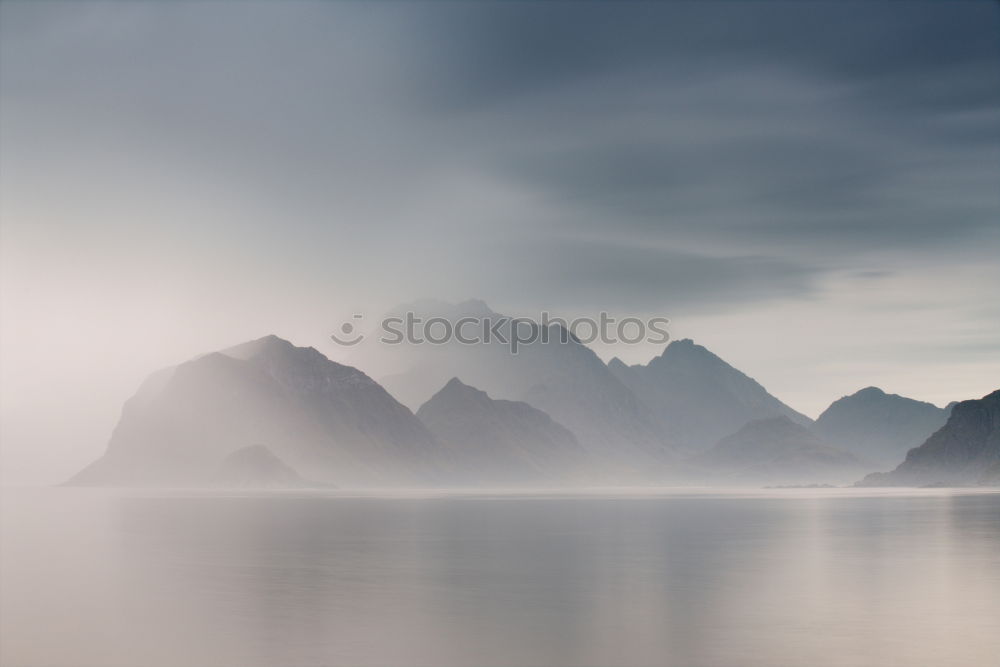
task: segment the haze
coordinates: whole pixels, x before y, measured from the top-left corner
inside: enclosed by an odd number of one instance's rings
[[[347,357],[327,336],[355,312],[374,319],[396,304],[419,298],[483,298],[502,313],[669,316],[672,335],[704,343],[795,408],[813,417],[838,397],[869,385],[939,404],[986,395],[1000,376],[1000,253],[1000,41],[1000,12],[994,3],[642,3],[629,5],[548,3],[4,3],[0,7],[0,260],[0,419],[4,484],[59,483],[102,452],[123,404],[150,371],[271,332],[340,360]],[[638,346],[595,349],[603,356],[643,362],[658,350]]]

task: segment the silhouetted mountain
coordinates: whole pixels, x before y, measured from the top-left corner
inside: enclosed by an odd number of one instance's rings
[[[925,402],[918,401],[894,394],[887,394],[877,387],[868,387],[834,402],[820,416],[813,425],[814,432],[827,441],[877,465],[889,467],[896,465],[904,459],[906,452],[922,443],[946,422],[949,411]]]
[[[234,451],[224,459],[213,479],[215,485],[230,488],[300,488],[312,485],[272,453],[265,445],[254,445]]]
[[[104,456],[76,475],[69,483],[82,485],[209,484],[211,475],[228,455],[252,443],[264,443],[290,466],[317,481],[363,484],[408,483],[432,480],[443,464],[440,446],[420,421],[373,380],[357,369],[332,362],[313,348],[299,348],[273,335],[220,352],[208,354],[153,375],[127,403]]]
[[[872,473],[859,482],[859,486],[901,486],[994,484],[998,482],[997,473],[1000,460],[1000,389],[980,399],[959,402],[953,407],[945,425],[929,437],[923,444],[909,451],[905,459],[895,470],[885,473]]]
[[[761,385],[708,350],[688,339],[671,342],[662,354],[645,365],[627,366],[618,359],[612,360],[608,367],[646,405],[670,440],[690,450],[703,450],[752,420],[783,416],[801,425],[811,424],[810,419],[792,409],[770,394]]]
[[[468,339],[488,325],[494,325],[489,342],[468,345],[454,340],[444,345],[376,345],[365,358],[365,365],[381,363],[386,388],[410,406],[419,406],[452,377],[461,377],[466,382],[485,391],[493,398],[523,401],[543,411],[571,431],[610,479],[642,477],[655,478],[659,470],[673,458],[673,451],[654,422],[654,416],[591,350],[554,323],[547,331],[548,341],[521,345],[513,355],[509,343],[515,326],[506,316],[493,312],[482,301],[470,301],[455,305],[423,302],[395,309],[394,313],[417,312],[424,320],[437,316],[453,323],[466,318],[464,334]],[[522,339],[541,338],[541,326],[524,321],[518,325]],[[421,311],[428,306],[437,310]]]
[[[769,484],[849,482],[866,466],[853,455],[830,446],[822,441],[808,429],[782,416],[749,422],[735,433],[722,439],[713,447],[695,457],[691,462],[711,472],[709,478],[717,481],[746,482]]]
[[[492,399],[484,392],[464,384],[457,378],[453,378],[417,411],[417,416],[448,449],[448,456],[459,471],[457,482],[478,484],[489,483],[517,484],[563,482],[580,479],[587,462],[586,453],[569,430],[554,421],[545,413],[523,402]]]

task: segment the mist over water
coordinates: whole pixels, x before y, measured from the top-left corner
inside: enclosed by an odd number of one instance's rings
[[[826,490],[557,493],[411,493],[352,495],[346,492],[196,493],[66,489],[5,490],[2,505],[0,644],[3,664],[17,667],[345,665],[619,665],[743,667],[759,665],[927,665],[978,666],[994,664],[1000,648],[1000,494],[994,492]]]

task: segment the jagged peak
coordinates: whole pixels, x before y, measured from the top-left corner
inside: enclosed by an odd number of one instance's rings
[[[652,359],[647,365],[653,367],[660,365],[669,364],[679,361],[684,362],[692,361],[731,367],[728,363],[705,347],[696,343],[690,338],[671,341],[659,356]]]
[[[441,391],[448,390],[452,391],[462,389],[460,388],[470,387],[464,383],[456,376],[454,376],[445,384]]]
[[[279,351],[312,350],[318,354],[313,348],[299,348],[289,341],[274,334],[270,334],[265,336],[224,349],[221,353],[230,357],[244,360],[265,354]]]
[[[360,369],[333,361],[313,347],[300,347],[276,335],[269,335],[261,338],[228,348],[215,354],[237,361],[260,363],[272,369],[295,369],[292,373],[298,373],[303,369],[315,369],[339,380],[362,384],[378,384]]]
[[[470,385],[463,383],[457,376],[452,378],[437,392],[436,396],[442,395],[446,396],[451,395],[470,395],[488,397],[486,392]]]
[[[620,358],[616,356],[611,359],[607,364],[609,368],[627,369],[628,365],[623,362]]]
[[[881,401],[886,400],[900,403],[919,404],[940,409],[932,403],[893,393],[889,393],[878,387],[874,386],[869,386],[859,390],[852,394],[843,396],[831,405],[847,405],[856,403],[858,401]]]
[[[453,377],[439,390],[426,401],[417,411],[418,416],[425,413],[429,409],[457,404],[462,404],[467,406],[476,404],[487,405],[495,403],[486,392],[464,383],[457,377]]]
[[[672,340],[661,353],[660,357],[665,357],[669,355],[678,355],[682,354],[687,355],[699,354],[703,355],[706,354],[715,357],[707,348],[697,343],[692,339],[688,338]]]

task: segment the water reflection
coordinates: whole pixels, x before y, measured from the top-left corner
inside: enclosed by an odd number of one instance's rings
[[[668,495],[664,497],[486,497],[364,498],[280,495],[239,497],[154,497],[83,494],[20,501],[21,510],[33,508],[34,521],[5,521],[3,561],[3,664],[44,665],[609,665],[704,666],[944,664],[990,666],[1000,652],[1000,495],[923,494],[882,497],[829,494],[757,497]],[[77,515],[90,517],[82,530],[24,527],[77,521]],[[39,558],[38,553],[54,550],[72,558]]]

